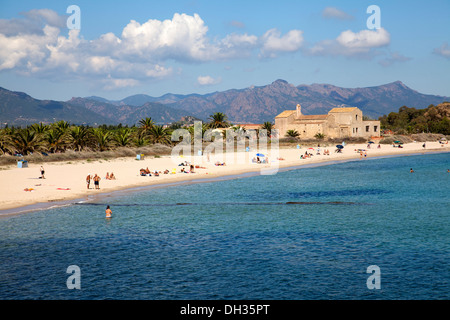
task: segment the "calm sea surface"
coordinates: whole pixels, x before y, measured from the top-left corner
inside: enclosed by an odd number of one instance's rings
[[[0,299],[238,299],[450,299],[450,172],[450,153],[439,154],[360,160],[311,168],[284,171],[272,176],[256,176],[223,181],[145,189],[134,192],[127,192],[85,203],[13,216],[0,218]],[[81,290],[68,290],[66,283],[70,275],[66,270],[73,264],[81,269]],[[366,271],[372,264],[379,267],[381,289],[368,289],[367,280],[372,274]],[[104,213],[107,203],[112,207],[113,218],[108,221]]]

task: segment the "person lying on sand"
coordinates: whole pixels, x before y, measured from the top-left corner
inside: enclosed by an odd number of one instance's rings
[[[149,168],[145,169],[141,168],[140,171],[140,176],[151,176],[151,174],[149,170],[147,169]]]

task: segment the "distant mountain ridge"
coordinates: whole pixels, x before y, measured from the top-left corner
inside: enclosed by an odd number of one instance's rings
[[[51,123],[63,120],[78,124],[95,125],[106,123],[109,119],[99,114],[84,108],[77,107],[65,102],[50,100],[41,100],[35,99],[25,93],[21,92],[10,91],[0,87],[0,122],[3,127],[4,123],[21,126],[40,122],[47,123]]]
[[[119,123],[131,125],[138,123],[141,118],[151,117],[154,122],[158,124],[164,124],[178,121],[183,117],[191,115],[183,110],[175,109],[157,102],[143,102],[143,104],[138,106],[113,101],[109,102],[108,100],[98,97],[91,97],[89,98],[73,98],[66,102],[72,105],[87,109],[108,118],[109,123],[115,124]]]
[[[119,101],[110,102],[118,105],[122,104],[137,105],[148,102],[155,102],[163,104],[174,109],[183,110],[201,119],[207,119],[209,115],[215,112],[224,112],[233,123],[261,123],[265,121],[273,121],[275,116],[285,110],[294,109],[299,102],[305,114],[324,114],[334,107],[345,106],[354,106],[360,108],[364,114],[375,119],[391,112],[396,112],[403,105],[420,109],[425,108],[431,104],[438,104],[444,101],[450,101],[450,97],[422,94],[408,87],[400,81],[378,86],[359,88],[343,88],[328,84],[316,84],[295,86],[284,80],[279,79],[268,85],[241,89],[232,89],[221,92],[216,92],[203,95],[198,94],[178,95],[169,93],[157,98],[143,94],[131,96]]]
[[[253,86],[242,89],[233,89],[205,94],[178,94],[168,93],[159,97],[154,97],[144,94],[134,95],[115,101],[96,96],[82,98],[78,97],[65,102],[40,100],[35,99],[24,93],[15,92],[0,88],[0,123],[27,124],[39,122],[52,122],[63,119],[71,123],[82,124],[136,124],[141,118],[150,117],[157,123],[169,123],[179,121],[182,117],[191,116],[207,122],[210,115],[216,112],[224,112],[232,123],[262,123],[266,121],[274,121],[275,116],[285,110],[294,110],[296,105],[300,103],[304,114],[326,114],[332,108],[342,106],[354,106],[360,108],[366,116],[376,119],[391,112],[397,112],[400,107],[405,106],[423,109],[432,104],[436,105],[446,101],[450,101],[450,97],[423,94],[408,87],[400,81],[378,86],[359,88],[344,88],[328,84],[294,85],[280,79],[264,86]]]

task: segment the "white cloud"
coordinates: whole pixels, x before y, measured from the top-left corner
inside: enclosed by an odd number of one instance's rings
[[[216,79],[210,76],[199,76],[197,79],[198,84],[204,86],[208,85],[212,85],[217,84],[221,82],[221,78],[220,77]]]
[[[372,30],[363,30],[357,33],[355,33],[350,30],[345,31],[340,34],[336,40],[342,46],[350,49],[363,50],[370,48],[380,47],[388,45],[390,42],[390,35],[385,29],[381,28],[374,31]]]
[[[288,32],[282,36],[280,31],[276,29],[269,29],[262,37],[263,46],[262,44],[261,54],[264,56],[275,57],[277,53],[288,52],[293,52],[298,51],[301,47],[303,43],[303,31],[297,30],[292,30]]]
[[[440,48],[435,48],[432,52],[445,58],[446,58],[450,59],[450,47],[448,43],[446,42],[439,47]]]
[[[344,31],[334,40],[325,40],[316,44],[311,48],[306,51],[312,55],[341,55],[348,56],[371,57],[374,53],[374,49],[384,47],[390,45],[390,35],[384,28],[373,30],[363,30],[356,33],[350,30]]]
[[[327,19],[349,20],[353,20],[355,18],[354,17],[339,9],[334,7],[326,7],[322,12],[322,17],[326,18]]]
[[[100,80],[103,85],[103,89],[106,90],[114,90],[129,87],[134,87],[140,84],[140,82],[134,79],[114,79],[109,77],[106,79]]]
[[[71,78],[97,80],[108,79],[103,82],[108,88],[128,86],[133,86],[146,79],[163,78],[173,74],[172,67],[165,65],[174,61],[184,63],[199,63],[244,58],[251,56],[259,51],[262,57],[276,57],[277,53],[298,51],[303,42],[303,32],[299,30],[292,30],[283,35],[277,29],[271,29],[261,36],[234,33],[211,40],[208,36],[208,27],[198,14],[191,15],[175,13],[172,19],[162,20],[151,19],[144,23],[131,20],[123,29],[119,36],[109,32],[91,40],[84,39],[80,30],[67,30],[65,23],[67,17],[48,9],[39,9],[22,13],[23,19],[0,20],[0,70],[13,70],[19,73],[57,80]],[[198,78],[199,83],[203,85],[215,83],[221,79]]]

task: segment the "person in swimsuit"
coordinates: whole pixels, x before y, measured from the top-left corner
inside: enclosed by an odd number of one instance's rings
[[[112,218],[112,210],[111,210],[109,205],[108,204],[105,211],[106,215],[106,218]]]
[[[100,189],[99,186],[99,182],[101,179],[96,173],[93,179],[94,181],[95,190],[96,188],[97,190]]]
[[[44,175],[45,171],[43,167],[42,166],[40,167],[41,177],[43,179],[45,179]]]
[[[86,178],[87,189],[90,189],[90,181],[91,177],[89,174]]]

